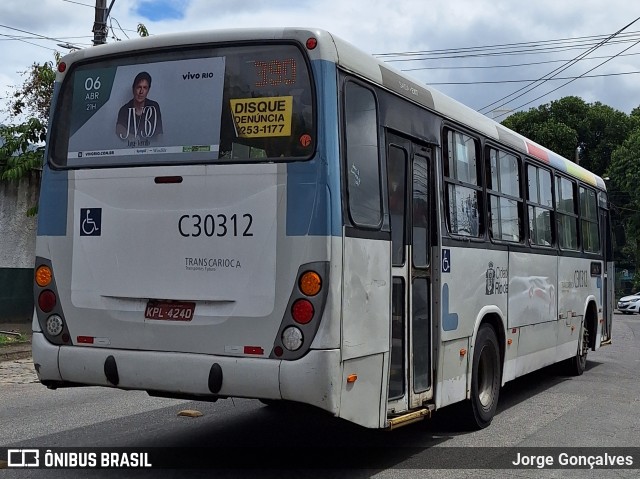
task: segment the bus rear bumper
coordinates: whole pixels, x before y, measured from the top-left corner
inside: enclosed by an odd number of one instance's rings
[[[62,381],[58,367],[58,353],[60,348],[46,340],[42,332],[38,332],[34,331],[32,337],[32,356],[37,375],[41,382],[53,382]]]
[[[145,390],[159,396],[175,397],[180,395],[209,400],[218,397],[237,397],[271,399],[285,399],[313,405],[337,414],[339,392],[334,390],[333,385],[338,384],[341,376],[339,350],[313,350],[299,360],[288,361],[260,358],[232,357],[176,352],[123,350],[82,346],[57,346],[48,342],[42,333],[34,333],[32,342],[34,362],[41,382],[53,387],[78,386],[82,385],[114,387],[133,390]]]

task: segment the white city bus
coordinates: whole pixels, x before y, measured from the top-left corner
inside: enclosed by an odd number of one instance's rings
[[[501,385],[519,376],[563,360],[579,375],[585,368],[587,353],[610,341],[613,289],[608,202],[603,179],[360,51],[326,31],[288,28],[228,30],[149,37],[72,52],[59,63],[41,191],[36,250],[33,358],[40,381],[51,388],[93,385],[147,391],[149,395],[210,401],[232,397],[257,398],[272,406],[292,401],[314,405],[336,416],[369,428],[393,428],[430,416],[433,411],[460,402],[472,427],[486,427],[495,415]]]

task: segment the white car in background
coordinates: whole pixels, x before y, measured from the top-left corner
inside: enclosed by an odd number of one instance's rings
[[[617,308],[621,313],[625,314],[640,313],[640,292],[637,292],[632,295],[623,297],[619,300],[617,304]]]

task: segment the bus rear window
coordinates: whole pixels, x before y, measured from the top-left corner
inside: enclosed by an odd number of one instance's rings
[[[51,163],[58,167],[98,167],[223,162],[251,162],[309,158],[315,149],[314,95],[307,62],[298,46],[280,44],[174,50],[99,59],[75,65],[64,80],[52,123]]]

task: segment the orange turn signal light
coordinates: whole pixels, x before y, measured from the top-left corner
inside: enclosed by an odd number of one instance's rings
[[[318,294],[321,289],[322,285],[322,281],[320,276],[318,273],[311,271],[307,271],[301,276],[299,284],[300,289],[302,293],[308,296],[314,296]]]
[[[357,374],[349,374],[351,375],[347,376],[347,383],[354,383],[357,379],[358,378]]]
[[[36,269],[35,276],[35,280],[37,285],[41,287],[46,287],[51,283],[52,279],[52,272],[49,267],[45,265],[41,265]]]

